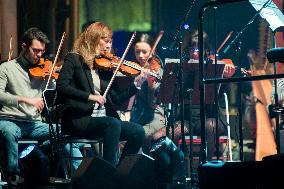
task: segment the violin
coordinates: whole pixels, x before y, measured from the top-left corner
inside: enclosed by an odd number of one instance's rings
[[[53,74],[50,73],[52,68],[52,61],[48,60],[49,59],[40,58],[39,63],[34,66],[28,70],[31,76],[37,79],[44,80],[51,74],[51,77],[57,79],[58,79],[59,73],[58,74],[57,69],[53,69],[55,70],[51,73]]]
[[[224,59],[217,59],[218,63],[220,60],[220,62],[224,62],[226,64],[234,65],[234,64],[232,60],[227,58],[222,58]],[[215,56],[214,55],[210,55],[209,54],[208,59],[214,63],[215,59]]]
[[[48,84],[51,78],[58,79],[59,73],[59,67],[55,66],[57,63],[57,62],[60,50],[61,51],[64,40],[66,36],[66,34],[64,31],[63,34],[54,60],[54,64],[53,62],[47,59],[45,60],[44,58],[40,58],[40,60],[38,64],[34,65],[34,67],[30,68],[29,71],[30,75],[35,78],[38,79],[44,80],[47,78],[48,78],[47,83],[45,89],[46,90],[48,86]]]
[[[148,60],[149,66],[147,66],[152,72],[152,70],[156,72],[156,73],[159,72],[160,68],[161,70],[161,64],[162,66],[160,58],[158,56],[154,56],[152,57]]]
[[[116,68],[119,62],[120,62],[120,58],[110,53],[105,52],[95,57],[94,66],[104,70],[110,70]],[[119,69],[120,72],[127,76],[134,77],[140,74],[141,72],[144,68],[137,63],[135,62],[124,60],[122,63],[122,64]],[[154,64],[152,70],[150,65],[150,71],[151,70],[149,74],[156,79],[160,80],[161,78],[158,74],[154,73],[157,72],[159,70],[156,63]],[[157,61],[158,60],[152,59],[153,61]],[[151,63],[149,64],[152,65]]]
[[[224,58],[219,60],[218,58],[218,63],[219,61],[224,63],[228,65],[234,65],[233,61],[232,60],[227,58]],[[240,68],[241,73],[246,75],[247,76],[251,75],[252,73],[252,71],[250,70],[248,70],[244,68]],[[209,60],[213,62],[215,61],[215,57],[212,55],[211,54],[208,58]],[[238,67],[238,66],[234,66],[236,70]]]

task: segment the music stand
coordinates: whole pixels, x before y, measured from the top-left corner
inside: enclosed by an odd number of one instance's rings
[[[164,70],[163,76],[160,87],[158,98],[159,101],[165,104],[172,103],[173,95],[176,95],[174,98],[174,103],[179,103],[179,97],[178,95],[179,91],[176,91],[176,94],[172,94],[174,90],[176,81],[177,80],[176,73],[178,70],[178,62],[174,60],[171,63],[170,60],[166,63]],[[199,77],[199,65],[198,61],[189,61],[192,63],[183,63],[184,81],[184,93],[189,89],[193,89],[192,98],[192,105],[199,105],[200,103]],[[206,93],[210,94],[205,96],[205,104],[214,104],[215,99],[213,93],[214,95],[214,84],[209,84],[205,86]],[[209,63],[205,63],[205,69],[204,74],[205,72],[206,79],[215,78],[214,68],[216,64]],[[218,78],[222,78],[225,63],[218,61],[216,77]],[[184,103],[189,104],[188,99],[185,99]]]

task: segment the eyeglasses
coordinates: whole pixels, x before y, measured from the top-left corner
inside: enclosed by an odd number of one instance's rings
[[[31,48],[35,54],[37,54],[41,52],[41,53],[45,53],[45,49],[39,49],[31,47]]]

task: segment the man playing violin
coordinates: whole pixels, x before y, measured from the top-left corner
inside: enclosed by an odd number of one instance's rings
[[[38,63],[39,60],[45,51],[45,46],[49,41],[46,35],[42,31],[37,28],[29,28],[24,34],[22,41],[22,50],[19,56],[16,59],[0,64],[0,103],[2,107],[0,110],[0,134],[1,142],[4,146],[6,163],[5,170],[7,172],[8,178],[7,176],[8,185],[17,185],[19,178],[20,172],[18,164],[18,145],[17,140],[23,137],[25,138],[34,139],[41,141],[45,141],[49,139],[49,124],[42,122],[41,113],[44,107],[44,103],[42,97],[42,92],[38,81],[37,81],[29,75],[29,68]]]
[[[103,158],[112,164],[116,166],[119,140],[127,141],[123,151],[121,159],[128,154],[133,154],[138,152],[144,141],[144,130],[140,125],[133,123],[119,120],[118,117],[112,105],[121,103],[136,93],[139,89],[140,82],[131,85],[127,90],[119,91],[117,85],[112,85],[109,92],[105,97],[102,95],[106,89],[113,73],[112,71],[97,69],[95,62],[95,58],[103,52],[110,52],[112,45],[112,30],[106,24],[97,21],[86,28],[75,41],[72,52],[66,55],[63,66],[57,82],[57,86],[58,96],[65,108],[63,113],[62,122],[62,127],[63,131],[72,135],[93,139],[98,138],[103,138]]]

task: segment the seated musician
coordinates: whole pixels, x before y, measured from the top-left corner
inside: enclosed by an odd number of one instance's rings
[[[96,63],[96,59],[100,55],[111,51],[113,30],[102,22],[96,22],[86,28],[75,41],[72,52],[67,54],[65,58],[64,63],[57,82],[57,88],[59,101],[63,103],[64,107],[62,122],[62,130],[70,135],[84,137],[90,139],[103,138],[103,158],[113,165],[117,165],[117,156],[119,140],[127,141],[121,159],[128,154],[133,154],[138,152],[144,141],[144,131],[140,125],[133,123],[124,121],[120,121],[112,108],[114,103],[120,103],[127,99],[136,93],[139,89],[140,82],[136,82],[136,86],[133,84],[126,90],[122,92],[117,90],[117,88],[114,84],[104,98],[103,94],[108,86],[113,71],[99,69]]]
[[[215,140],[216,124],[215,115],[216,107],[213,105],[208,105],[207,103],[205,113],[206,111],[206,119],[205,124],[207,144],[207,160],[211,160],[211,159],[215,154],[215,147],[216,143]],[[199,58],[199,54],[198,53],[196,58],[195,50],[192,54],[192,49],[194,49],[198,48],[198,30],[194,30],[189,33],[187,40],[187,44],[189,48],[189,57],[190,59],[194,59]],[[192,110],[192,122],[193,126],[192,131],[194,135],[200,135],[201,131],[200,120],[200,106],[198,105],[193,105]],[[223,73],[224,73],[223,77],[230,77],[235,73],[236,69],[234,65],[235,64],[225,62],[225,65]],[[205,31],[203,34],[204,48],[204,55],[205,59],[210,57],[210,45],[208,35]],[[219,127],[218,135],[219,134],[224,134],[225,128],[226,127]],[[218,103],[220,103],[220,95],[218,95],[218,99],[219,97]]]
[[[216,125],[214,115],[215,108],[210,105],[206,105],[206,128],[207,150],[207,159],[210,160],[214,156],[215,146],[215,136],[214,134],[216,130],[215,125]],[[186,59],[190,63],[192,62],[189,60],[198,60],[199,56],[198,52],[198,30],[191,30],[184,38],[184,43],[183,41],[184,46],[182,47],[183,51],[184,60]],[[193,135],[198,135],[199,137],[201,133],[200,116],[200,105],[192,105],[192,107],[185,106],[185,119],[188,120],[188,112],[191,107],[192,116],[191,121],[192,119],[192,131]],[[236,69],[233,64],[225,64],[224,71],[224,77],[230,77],[234,74]],[[208,36],[205,31],[203,35],[204,41],[204,57],[209,57],[209,45]],[[178,121],[175,126],[175,131],[174,129],[175,137],[174,139],[176,143],[181,133],[180,124]],[[166,135],[166,128],[162,128],[157,132],[155,133],[154,138],[158,138]],[[219,134],[223,134],[224,130],[224,127],[219,127]],[[179,112],[177,112],[177,120],[180,120]],[[185,128],[186,135],[189,129]],[[188,128],[188,124],[187,125]]]
[[[142,150],[146,153],[149,153],[150,145],[153,135],[157,131],[165,126],[165,119],[163,107],[156,103],[160,83],[158,79],[154,77],[150,77],[141,85],[141,89],[137,95],[132,97],[129,103],[128,109],[131,110],[131,116],[130,121],[143,125],[143,129],[145,130],[146,138],[146,143]],[[151,36],[143,32],[137,39],[134,43],[134,50],[136,61],[145,69],[154,73],[156,73],[161,78],[163,70],[162,67],[162,62],[154,52],[153,57],[150,53],[154,45],[154,41]],[[141,80],[141,75],[135,78],[135,82]],[[150,61],[147,62],[148,57]]]
[[[39,80],[35,78],[30,74],[29,69],[38,63],[46,48],[46,45],[49,41],[46,35],[42,31],[37,28],[29,28],[24,34],[22,41],[22,50],[17,58],[11,61],[5,62],[0,65],[0,103],[2,107],[0,110],[0,127],[1,151],[3,148],[5,152],[6,160],[4,168],[6,173],[7,181],[9,186],[13,186],[17,185],[20,177],[20,172],[18,162],[18,139],[25,138],[38,140],[43,142],[49,139],[49,124],[42,122],[41,112],[44,107],[41,88],[44,80]],[[2,146],[3,143],[4,148]]]

